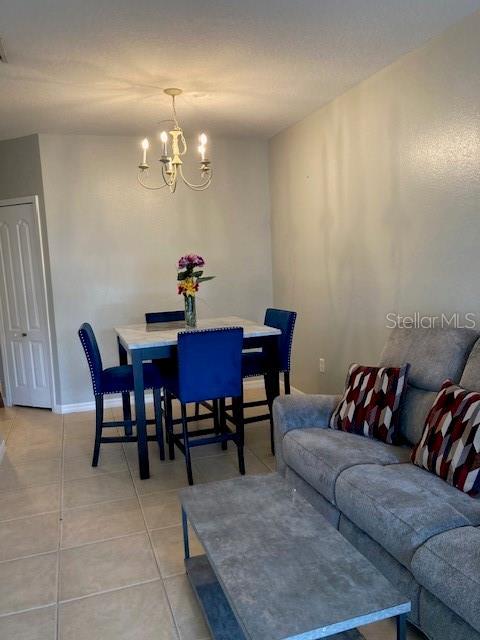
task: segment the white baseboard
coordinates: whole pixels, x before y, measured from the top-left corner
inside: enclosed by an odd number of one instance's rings
[[[93,401],[59,405],[55,405],[53,409],[53,413],[64,414],[91,411],[95,409],[95,402]],[[104,407],[109,408],[122,407],[122,400],[121,396],[114,396],[110,397],[106,396],[104,400]],[[244,381],[244,388],[258,388],[263,387],[264,382],[262,377],[257,378],[251,378]],[[153,402],[153,397],[151,392],[147,391],[145,395],[145,400],[147,404]],[[291,386],[291,390],[293,394],[303,394],[303,392]],[[131,399],[133,404],[133,394],[131,394]],[[280,385],[283,389],[283,380]]]

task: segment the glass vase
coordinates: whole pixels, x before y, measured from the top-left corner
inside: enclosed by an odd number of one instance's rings
[[[185,323],[187,328],[196,328],[197,324],[196,305],[195,296],[188,295],[184,295],[185,309]]]

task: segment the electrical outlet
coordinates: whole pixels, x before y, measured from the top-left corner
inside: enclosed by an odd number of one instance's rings
[[[321,373],[325,373],[325,360],[324,358],[320,358],[319,361],[319,370]]]

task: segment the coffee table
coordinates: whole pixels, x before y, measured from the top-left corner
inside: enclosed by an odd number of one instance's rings
[[[313,640],[327,637],[350,640],[363,638],[356,627],[396,616],[397,626],[397,640],[406,640],[406,616],[412,605],[387,579],[277,473],[261,476],[250,476],[189,487],[180,492],[187,575],[196,594],[213,637],[217,640]],[[205,548],[205,555],[190,557],[188,522]]]

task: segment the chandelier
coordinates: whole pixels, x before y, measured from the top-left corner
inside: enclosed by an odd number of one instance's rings
[[[203,132],[199,137],[199,146],[198,146],[201,181],[197,184],[191,182],[184,176],[182,156],[187,153],[187,145],[183,131],[178,122],[175,104],[175,98],[183,92],[179,88],[167,88],[163,92],[172,98],[172,116],[173,128],[168,132],[163,130],[160,135],[162,146],[162,154],[159,159],[161,166],[161,176],[163,183],[157,186],[148,185],[144,179],[149,177],[149,171],[150,167],[147,161],[147,153],[150,146],[149,141],[146,137],[142,142],[143,155],[141,164],[139,166],[138,181],[145,189],[156,190],[168,187],[171,193],[175,192],[179,178],[189,187],[198,192],[206,189],[211,185],[212,175],[210,162],[206,157],[207,136]]]

